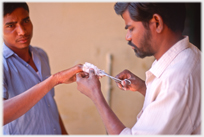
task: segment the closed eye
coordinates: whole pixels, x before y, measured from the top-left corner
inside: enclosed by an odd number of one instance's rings
[[[134,28],[131,28],[128,30],[133,31]]]

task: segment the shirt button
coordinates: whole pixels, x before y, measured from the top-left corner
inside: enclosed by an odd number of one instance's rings
[[[28,67],[28,64],[26,64],[26,67]]]

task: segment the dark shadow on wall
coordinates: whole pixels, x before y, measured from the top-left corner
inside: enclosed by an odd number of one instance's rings
[[[199,3],[186,3],[186,13],[185,28],[183,32],[183,35],[188,35],[189,37],[189,41],[199,48],[201,50],[202,46],[201,48],[201,3],[197,2]]]

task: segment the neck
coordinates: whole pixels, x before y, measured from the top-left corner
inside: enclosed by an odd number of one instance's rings
[[[25,61],[28,62],[28,61],[31,57],[30,50],[29,52],[29,47],[28,47],[21,49],[12,47],[8,47],[14,52],[21,58]]]
[[[167,51],[175,44],[183,38],[182,33],[176,33],[172,31],[167,31],[169,32],[163,35],[161,35],[161,38],[159,38],[157,46],[158,46],[158,48],[157,53],[153,56],[158,60],[159,60],[163,54]]]
[[[29,65],[32,59],[32,56],[30,52],[29,53],[29,59],[26,61]]]
[[[30,62],[31,56],[29,49],[28,49],[24,51],[23,50],[20,52],[16,53],[18,56],[28,63],[29,60]]]

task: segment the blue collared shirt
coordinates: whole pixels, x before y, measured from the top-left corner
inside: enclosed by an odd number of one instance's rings
[[[42,49],[35,47],[29,46],[30,51],[32,55],[33,60],[38,70],[38,75],[32,67],[23,60],[15,53],[4,44],[3,45],[3,99],[9,99],[18,95],[24,92],[39,83],[46,79],[50,76],[50,70],[49,61],[46,53]],[[58,110],[56,104],[54,100],[54,88],[48,92],[41,100],[26,113],[17,119],[3,126],[3,133],[6,134],[61,134],[61,131],[59,123],[59,117]]]

